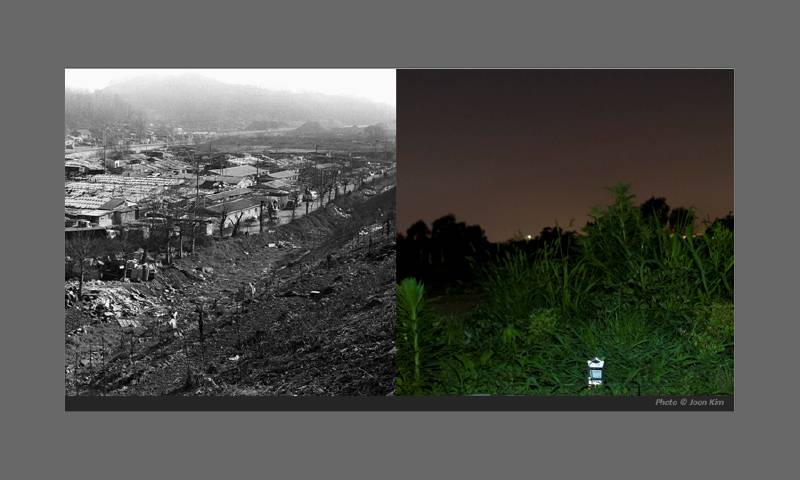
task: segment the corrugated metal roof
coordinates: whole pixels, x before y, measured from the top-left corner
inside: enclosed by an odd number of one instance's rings
[[[269,177],[277,179],[284,179],[299,175],[297,170],[284,170],[282,171],[274,172],[269,174]]]
[[[86,197],[70,198],[66,197],[65,200],[65,207],[90,209],[94,209],[98,208],[102,205],[107,202],[108,198],[94,197]]]
[[[102,210],[112,210],[126,204],[126,200],[123,198],[113,198],[102,204],[99,208]]]
[[[252,191],[248,188],[238,188],[230,190],[208,195],[205,197],[209,200],[213,201],[234,196],[238,196],[247,194]]]
[[[84,209],[76,211],[73,215],[83,216],[96,217],[100,217],[113,214],[112,212],[105,210],[96,210]]]
[[[99,226],[95,226],[93,227],[65,227],[65,232],[71,232],[92,231],[105,230],[108,228]]]
[[[271,180],[273,181],[265,182],[264,186],[265,185],[271,188],[280,189],[289,188],[290,184],[287,182],[283,180]]]
[[[249,208],[256,206],[260,204],[261,199],[253,198],[245,198],[222,204],[209,207],[206,209],[218,214],[222,213],[223,209],[230,213]]]
[[[240,177],[252,175],[255,175],[260,172],[265,172],[262,170],[260,170],[255,167],[248,165],[239,166],[221,169],[213,169],[208,171],[215,173],[219,175],[230,176],[236,176]]]

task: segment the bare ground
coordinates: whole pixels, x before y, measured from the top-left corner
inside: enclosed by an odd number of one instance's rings
[[[68,395],[385,395],[394,391],[394,335],[395,235],[393,219],[387,232],[385,221],[394,209],[394,190],[389,179],[380,179],[368,187],[375,193],[358,190],[307,216],[263,234],[224,240],[159,271],[159,278],[147,283],[104,282],[141,295],[141,311],[129,317],[140,326],[123,328],[117,321],[75,307],[66,310],[65,388]],[[204,342],[199,341],[197,305],[204,305]],[[174,331],[166,323],[172,311],[178,313],[179,330]],[[250,282],[256,289],[255,296],[239,294],[243,285],[250,293]]]

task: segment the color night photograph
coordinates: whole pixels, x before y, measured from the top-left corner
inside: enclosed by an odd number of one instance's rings
[[[562,395],[567,396],[734,395],[734,73],[732,69],[577,69],[471,70],[451,69],[397,71],[397,137],[398,141],[396,395]]]

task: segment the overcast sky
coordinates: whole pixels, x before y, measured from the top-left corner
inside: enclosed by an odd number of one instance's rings
[[[354,96],[394,106],[396,105],[396,81],[394,69],[65,69],[65,87],[94,91],[118,82],[144,75],[176,75],[188,72],[194,72],[227,83],[247,85],[253,85],[272,90],[286,90],[294,92],[311,92],[327,94]]]
[[[695,207],[701,219],[721,217],[733,210],[733,70],[400,70],[398,74],[398,229],[406,229],[419,218],[429,223],[450,212],[466,223],[482,225],[491,241],[504,241],[519,232],[534,235],[554,224],[577,231],[585,225],[590,207],[609,204],[610,197],[605,188],[620,182],[630,183],[639,203],[653,196],[664,196],[671,207]]]

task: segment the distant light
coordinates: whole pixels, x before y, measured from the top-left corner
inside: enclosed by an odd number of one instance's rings
[[[533,239],[532,238],[532,236],[533,235],[530,234],[526,235],[526,239],[529,240]]]

